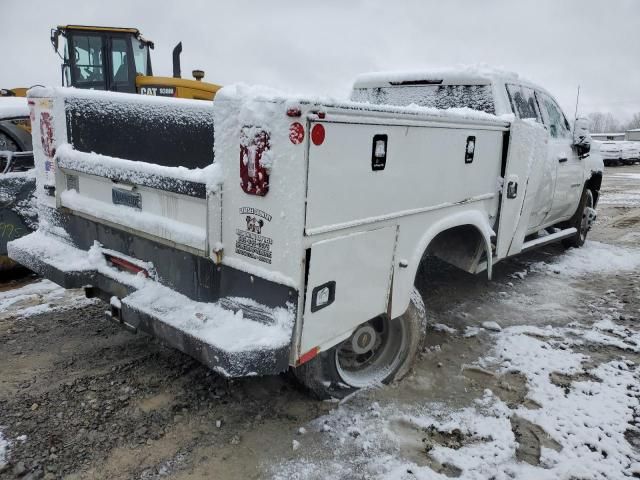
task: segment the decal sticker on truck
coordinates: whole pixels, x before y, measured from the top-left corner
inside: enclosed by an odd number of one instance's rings
[[[271,247],[273,243],[272,238],[265,236],[263,232],[264,228],[272,219],[271,215],[261,210],[250,207],[242,207],[239,209],[240,215],[244,217],[245,229],[240,228],[236,229],[237,239],[236,241],[235,252],[241,255],[258,260],[271,265],[272,257]]]

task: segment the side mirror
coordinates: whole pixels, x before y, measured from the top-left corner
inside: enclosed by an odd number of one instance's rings
[[[51,33],[50,40],[55,52],[57,53],[58,51],[59,39],[60,31],[56,29],[51,29]]]
[[[591,137],[589,131],[589,127],[590,123],[588,119],[583,117],[575,119],[573,134],[573,142],[580,156],[586,155],[590,151],[591,147]]]

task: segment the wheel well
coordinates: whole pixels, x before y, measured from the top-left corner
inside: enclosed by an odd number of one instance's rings
[[[597,205],[599,197],[599,191],[601,186],[602,180],[602,172],[594,172],[590,178],[585,182],[585,188],[588,188],[592,193],[594,197],[594,206]]]
[[[475,273],[479,263],[483,260],[486,260],[486,245],[484,237],[478,228],[473,225],[468,224],[451,228],[443,231],[438,234],[432,239],[423,255],[422,264],[427,256],[434,256],[445,262],[470,273]]]

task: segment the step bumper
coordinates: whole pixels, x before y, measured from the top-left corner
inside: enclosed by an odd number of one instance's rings
[[[175,291],[155,279],[118,270],[107,263],[103,250],[98,244],[86,251],[74,247],[58,237],[39,230],[8,244],[8,253],[12,259],[65,288],[84,288],[93,295],[111,301],[111,315],[129,329],[144,332],[196,359],[213,370],[227,377],[237,377],[280,373],[288,368],[295,313],[293,306],[270,308],[246,298],[224,297],[214,303],[198,302]]]

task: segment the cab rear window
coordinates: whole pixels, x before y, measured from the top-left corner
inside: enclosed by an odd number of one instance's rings
[[[414,105],[439,109],[460,108],[468,108],[488,113],[495,114],[495,105],[491,85],[400,85],[386,87],[354,88],[351,99],[354,101],[381,105],[404,106]]]

